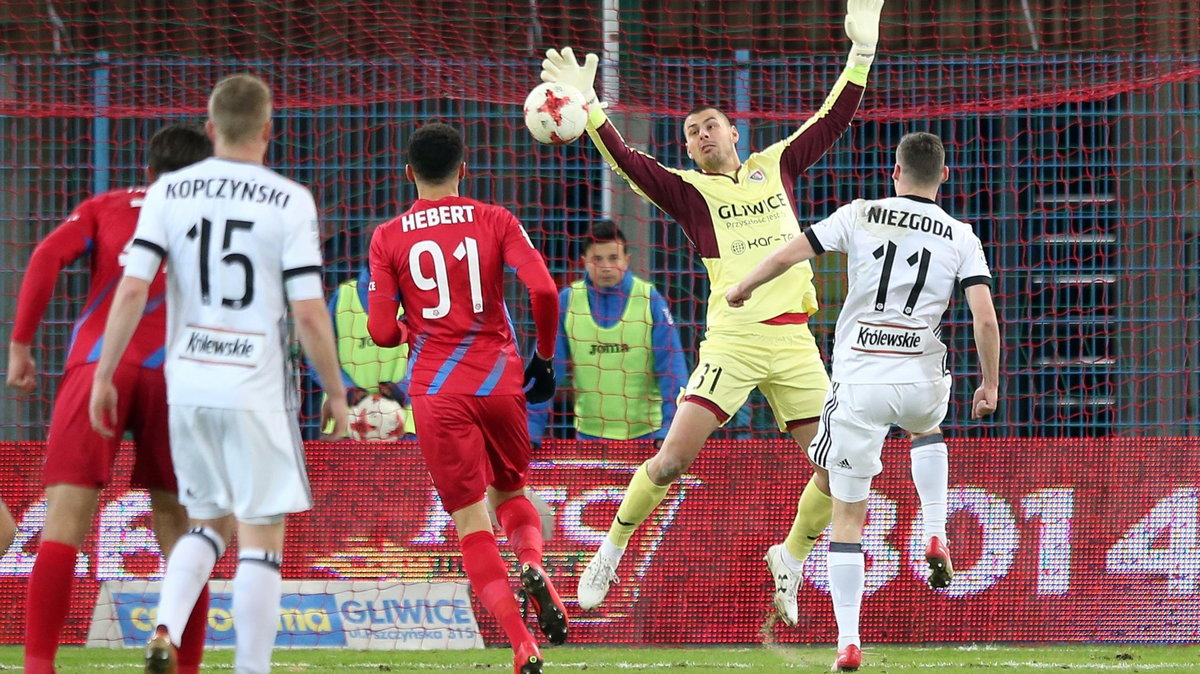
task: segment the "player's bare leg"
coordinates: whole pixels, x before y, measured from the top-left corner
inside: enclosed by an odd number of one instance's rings
[[[236,522],[231,515],[215,519],[191,519],[189,530],[177,539],[169,554],[160,593],[160,601],[157,611],[158,623],[145,652],[145,673],[150,674],[173,674],[178,671],[178,647],[199,598],[207,584],[216,563],[224,553],[227,542],[232,539]]]
[[[500,555],[485,501],[480,501],[450,513],[458,533],[463,556],[463,565],[476,595],[497,620],[509,639],[514,651],[514,674],[540,674],[542,670],[542,658],[535,639],[526,627],[507,577],[506,567]]]
[[[602,602],[612,584],[617,582],[616,570],[629,540],[638,527],[653,511],[665,496],[671,484],[687,470],[699,454],[707,440],[722,422],[707,407],[686,401],[680,405],[661,447],[656,454],[636,470],[605,540],[580,577],[577,593],[580,607],[586,610],[594,608]]]
[[[47,509],[45,522],[41,536],[42,541],[55,541],[79,548],[90,531],[98,500],[99,490],[66,484],[56,484],[46,488]]]
[[[911,448],[910,453],[912,478],[920,498],[926,548],[926,561],[930,568],[929,585],[935,589],[949,587],[954,574],[946,531],[948,488],[948,450],[939,426],[925,433],[911,432]]]
[[[764,557],[775,585],[773,601],[777,613],[786,624],[795,625],[798,621],[798,595],[803,579],[803,565],[815,542],[828,525],[832,515],[832,505],[829,494],[828,475],[824,469],[814,466],[814,472],[801,495],[792,526],[784,542],[770,547]],[[791,427],[790,433],[805,453],[817,433],[818,422],[812,421]]]
[[[15,537],[17,529],[15,521],[5,503],[0,499],[0,555],[3,555],[11,545]]]
[[[170,492],[159,490],[149,490],[153,523],[153,529],[155,537],[164,556],[168,555],[180,537],[188,531],[190,522],[185,508],[180,504],[176,495]]]
[[[252,521],[238,521],[238,565],[233,584],[232,613],[238,628],[235,655],[235,670],[241,674],[267,674],[271,667],[271,657],[278,630],[282,586],[281,569],[285,527],[283,516]]]
[[[24,645],[25,671],[31,674],[52,674],[60,636],[69,610],[77,553],[88,533],[95,514],[99,490],[67,484],[55,484],[46,487],[47,510],[37,554],[31,574],[26,604],[26,624]]]
[[[153,519],[153,530],[163,558],[168,558],[177,541],[188,531],[189,521],[186,510],[179,502],[176,493],[160,490],[149,490]],[[203,588],[194,605],[184,631],[178,636],[181,641],[178,651],[178,674],[197,674],[201,663],[206,636],[209,600],[207,583]]]
[[[566,609],[543,564],[543,540],[541,515],[524,490],[502,491],[489,488],[488,497],[499,523],[504,530],[522,568],[520,578],[523,589],[533,608],[541,631],[552,644],[561,644],[566,642],[568,635],[568,622]]]

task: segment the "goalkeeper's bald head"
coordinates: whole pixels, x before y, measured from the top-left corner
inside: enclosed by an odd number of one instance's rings
[[[932,133],[924,132],[913,132],[903,136],[898,146],[896,162],[900,167],[905,178],[914,186],[933,187],[940,185],[944,178],[945,160],[945,151],[941,139]]]

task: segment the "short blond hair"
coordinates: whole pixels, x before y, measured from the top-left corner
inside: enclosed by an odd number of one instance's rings
[[[208,102],[208,114],[216,129],[217,134],[225,141],[236,144],[252,139],[270,118],[272,113],[272,97],[270,89],[262,79],[250,74],[239,74],[222,79],[214,88]]]

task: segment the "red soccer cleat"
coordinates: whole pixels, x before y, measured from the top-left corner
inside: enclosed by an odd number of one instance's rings
[[[861,667],[862,655],[861,650],[859,646],[851,644],[840,650],[830,670],[835,672],[856,671]]]
[[[552,644],[560,645],[566,642],[568,634],[568,621],[565,607],[544,569],[534,564],[525,564],[520,575],[520,580],[527,596],[531,602],[536,615],[539,628]]]
[[[928,581],[931,588],[940,589],[948,587],[953,579],[954,571],[948,547],[939,536],[932,536],[929,541],[925,553],[925,557],[930,570]]]
[[[518,645],[514,649],[515,654],[514,663],[514,674],[542,674],[543,668],[543,662],[540,651],[535,641],[531,640]]]

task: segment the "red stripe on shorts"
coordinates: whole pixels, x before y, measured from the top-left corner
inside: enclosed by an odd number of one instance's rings
[[[815,416],[809,418],[787,421],[785,425],[786,429],[790,431],[797,427],[818,422],[820,418],[819,416]]]
[[[691,402],[697,404],[713,413],[722,424],[729,419],[730,415],[726,413],[714,402],[698,395],[694,394],[688,394],[683,398],[683,402]]]

